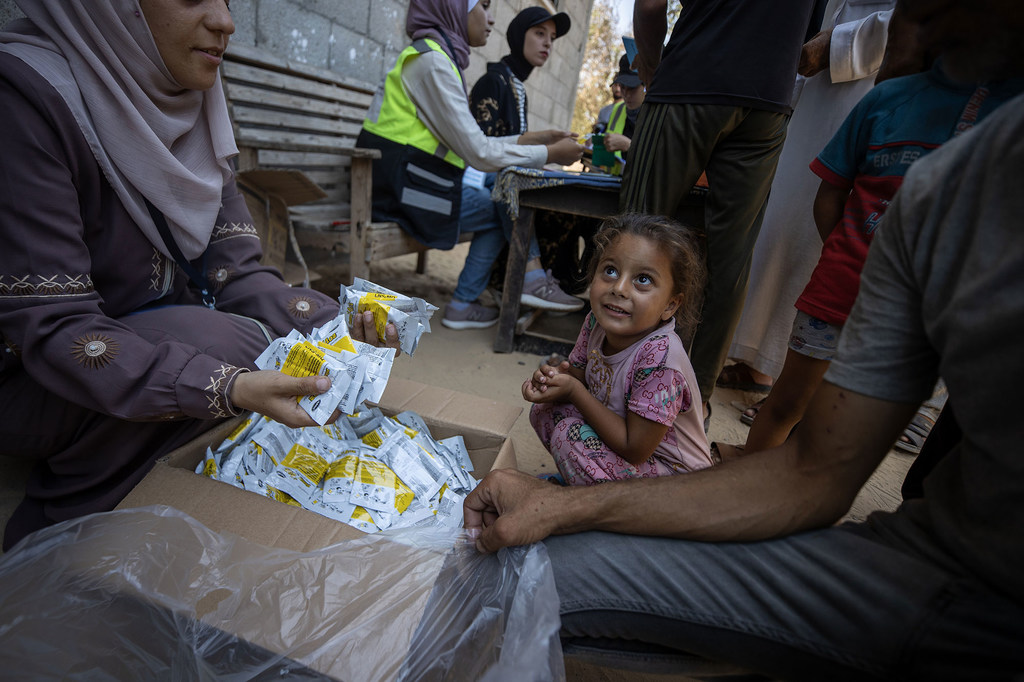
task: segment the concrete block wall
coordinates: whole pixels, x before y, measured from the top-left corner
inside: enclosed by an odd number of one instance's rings
[[[394,63],[399,53],[408,43],[404,28],[408,0],[232,0],[231,7],[237,30],[231,41],[260,47],[296,61],[332,70],[376,86]],[[509,51],[504,32],[512,18],[523,8],[538,4],[567,13],[572,19],[572,31],[555,41],[553,53],[544,67],[535,70],[526,83],[530,105],[529,124],[532,130],[551,128],[567,129],[570,125],[593,0],[492,0],[491,10],[496,22],[487,46],[473,50],[470,64],[465,73],[469,88],[485,71],[486,62],[497,60]],[[0,0],[0,25],[21,14],[13,0]]]

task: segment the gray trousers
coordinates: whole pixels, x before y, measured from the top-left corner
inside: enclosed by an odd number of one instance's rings
[[[561,603],[563,643],[586,661],[626,669],[700,675],[699,656],[786,680],[970,680],[1024,680],[1024,609],[946,562],[936,560],[938,549],[924,541],[914,543],[915,551],[875,530],[870,518],[866,524],[851,524],[758,543],[708,543],[592,532],[546,539]]]
[[[700,322],[693,335],[690,356],[703,401],[709,400],[718,375],[725,362],[732,337],[742,313],[753,250],[759,232],[771,184],[786,135],[788,115],[734,106],[690,104],[645,103],[640,113],[624,171],[619,209],[679,217],[680,205],[703,171],[707,174],[709,186],[705,207],[704,243],[708,276]]]

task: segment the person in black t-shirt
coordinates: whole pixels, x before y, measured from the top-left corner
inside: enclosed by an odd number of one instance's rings
[[[636,0],[633,23],[639,53],[633,64],[648,87],[624,175],[620,203],[621,210],[648,212],[679,218],[680,203],[704,171],[709,182],[704,227],[708,281],[701,321],[693,334],[690,352],[705,410],[724,362],[742,308],[752,252],[791,113],[790,100],[800,52],[812,15],[815,0],[707,0],[685,3],[667,46],[661,51],[666,27],[666,0]]]

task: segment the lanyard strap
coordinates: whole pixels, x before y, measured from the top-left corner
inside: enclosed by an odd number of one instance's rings
[[[184,256],[173,237],[162,213],[147,199],[146,204],[149,212],[168,250],[178,264],[201,293],[203,304],[211,309],[215,309],[216,299],[209,290],[209,285],[199,272]],[[205,271],[206,251],[203,252],[201,268]]]

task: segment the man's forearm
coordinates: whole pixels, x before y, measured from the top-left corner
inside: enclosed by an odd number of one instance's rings
[[[634,33],[638,54],[637,63],[633,67],[642,72],[641,76],[649,87],[654,70],[660,62],[662,49],[667,29],[667,0],[636,0],[633,13]],[[649,74],[644,72],[639,66],[649,70]]]

